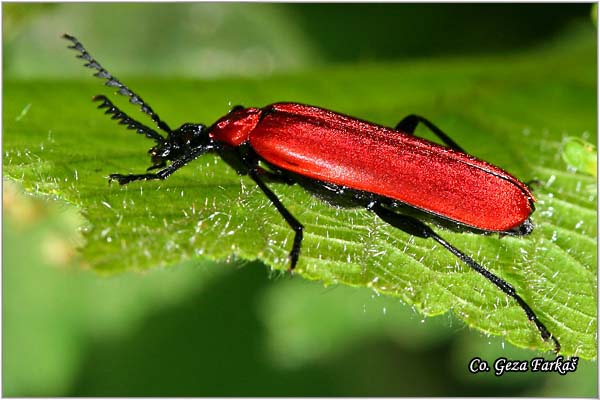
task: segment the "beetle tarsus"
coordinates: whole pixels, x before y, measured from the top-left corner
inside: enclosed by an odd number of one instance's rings
[[[156,174],[132,174],[128,175],[116,174],[110,174],[109,177],[109,184],[113,181],[117,181],[120,185],[124,185],[129,183],[133,181],[142,180],[149,180],[162,179]]]

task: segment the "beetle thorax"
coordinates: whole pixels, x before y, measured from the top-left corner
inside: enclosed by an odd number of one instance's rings
[[[210,129],[209,135],[214,141],[224,143],[233,147],[237,147],[248,140],[250,134],[259,122],[262,111],[256,108],[234,108],[230,113],[216,122]]]

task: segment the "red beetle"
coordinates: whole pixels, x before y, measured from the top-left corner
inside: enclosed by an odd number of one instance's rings
[[[87,62],[85,66],[98,71],[93,75],[106,80],[106,85],[117,89],[117,93],[126,96],[154,121],[166,137],[128,116],[103,95],[94,97],[114,120],[156,141],[156,145],[149,151],[153,164],[148,170],[160,169],[155,173],[129,175],[111,174],[109,180],[117,180],[121,185],[138,180],[164,179],[194,159],[210,151],[216,152],[239,173],[252,178],[295,232],[294,242],[290,254],[290,270],[294,269],[299,257],[304,226],[285,207],[266,182],[296,183],[324,197],[327,193],[336,202],[365,207],[393,226],[418,237],[433,239],[516,301],[537,328],[544,340],[553,342],[554,352],[560,352],[560,344],[511,285],[489,271],[443,239],[420,220],[430,218],[455,228],[487,233],[526,235],[534,229],[529,217],[534,210],[535,198],[526,185],[505,171],[468,154],[441,130],[423,117],[412,115],[405,118],[393,129],[320,108],[296,103],[277,103],[261,108],[247,108],[237,106],[210,127],[200,124],[187,123],[173,130],[137,95],[115,78],[90,56],[81,43],[72,36],[65,34],[64,38],[72,42],[70,47],[79,52],[78,56]],[[442,146],[413,136],[418,123],[423,123],[448,146]]]

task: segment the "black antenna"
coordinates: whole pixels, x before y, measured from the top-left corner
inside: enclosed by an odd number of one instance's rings
[[[88,62],[84,66],[99,71],[93,74],[95,76],[102,79],[106,79],[106,86],[118,88],[117,93],[121,95],[129,97],[129,102],[140,106],[141,111],[149,115],[159,128],[169,134],[172,132],[169,126],[154,112],[150,106],[143,101],[141,97],[136,94],[114,77],[106,70],[91,56],[80,42],[74,37],[68,34],[63,34],[62,37],[72,42],[74,44],[68,47],[79,52],[78,57]]]
[[[116,120],[122,125],[126,125],[127,129],[136,130],[137,133],[142,134],[149,138],[154,140],[158,144],[163,143],[165,140],[160,134],[143,124],[133,119],[119,109],[104,95],[98,95],[93,97],[93,100],[103,102],[97,107],[100,109],[106,108],[105,114],[111,115],[111,119]]]

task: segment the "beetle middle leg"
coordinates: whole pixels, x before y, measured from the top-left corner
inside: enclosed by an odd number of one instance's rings
[[[256,183],[263,192],[269,199],[295,233],[292,249],[289,255],[290,261],[290,271],[293,271],[297,263],[299,257],[303,235],[303,231],[304,227],[285,207],[274,192],[270,190],[268,186],[263,181],[259,167],[254,167],[249,170],[249,175]]]
[[[256,168],[259,175],[263,178],[270,182],[277,183],[282,183],[288,185],[292,185],[296,183],[296,181],[281,172],[274,172],[263,168],[259,166]]]
[[[463,149],[438,127],[425,118],[419,115],[411,114],[404,118],[396,125],[395,129],[414,136],[415,129],[420,122],[424,125],[443,141],[447,146],[454,150],[465,153]]]
[[[400,214],[387,208],[377,201],[373,201],[367,205],[367,209],[372,211],[387,223],[409,234],[422,238],[430,238],[434,240],[471,268],[483,276],[507,295],[515,300],[525,313],[528,319],[535,324],[543,339],[547,342],[552,342],[556,353],[560,351],[561,347],[559,342],[539,319],[532,309],[516,292],[514,287],[476,262],[470,257],[447,242],[429,227],[419,220],[409,216]]]

